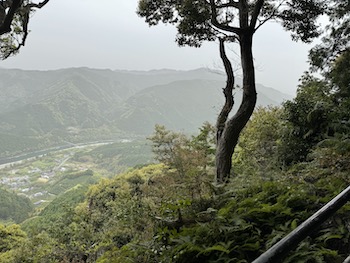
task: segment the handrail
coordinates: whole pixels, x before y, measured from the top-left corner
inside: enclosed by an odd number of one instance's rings
[[[349,256],[342,262],[345,263],[350,263],[350,256]]]
[[[330,217],[339,209],[347,203],[350,199],[350,186],[349,186],[319,210],[286,236],[257,258],[251,263],[274,263],[281,262],[283,258],[285,258],[290,250],[294,249],[296,246],[326,220]]]

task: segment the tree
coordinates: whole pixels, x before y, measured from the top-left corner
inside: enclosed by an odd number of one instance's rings
[[[0,3],[0,58],[5,59],[12,55],[16,54],[23,45],[24,47],[28,34],[28,26],[31,14],[37,9],[39,9],[46,5],[50,0],[45,0],[41,2],[36,2],[29,0],[1,0]]]
[[[175,170],[183,182],[190,181],[196,187],[200,186],[200,181],[206,181],[202,178],[208,178],[208,169],[212,167],[214,152],[213,148],[215,135],[214,132],[214,127],[208,123],[204,123],[200,130],[198,135],[190,138],[181,133],[172,132],[166,129],[164,126],[156,125],[154,134],[148,138],[152,143],[152,151],[155,155],[155,159]]]
[[[321,79],[306,73],[301,79],[301,83],[298,88],[296,97],[292,100],[284,103],[285,131],[282,137],[282,143],[280,148],[281,160],[287,165],[307,160],[310,153],[317,147],[320,142],[334,138],[340,138],[341,141],[349,137],[350,125],[350,80],[349,76],[350,64],[350,51],[346,50],[337,56],[335,60],[328,65],[323,77]]]
[[[318,79],[307,73],[301,78],[301,83],[298,88],[296,97],[292,100],[284,103],[284,120],[286,121],[284,131],[281,138],[282,142],[279,148],[280,159],[284,165],[288,165],[303,161],[305,161],[312,148],[329,133],[329,127],[331,118],[329,113],[332,111],[333,106],[330,96],[330,89],[328,83],[324,80]]]
[[[257,96],[256,92],[254,63],[252,50],[253,38],[254,33],[265,23],[270,20],[280,21],[284,28],[292,32],[292,39],[307,42],[320,34],[316,22],[317,18],[326,11],[323,1],[316,0],[188,0],[139,0],[138,13],[150,25],[156,25],[160,22],[176,25],[178,30],[177,43],[181,46],[188,45],[198,47],[205,41],[214,41],[220,39],[220,54],[224,64],[227,77],[227,85],[223,90],[226,100],[217,121],[216,174],[216,183],[225,183],[231,175],[232,156],[240,134],[251,116],[255,108]],[[233,116],[229,117],[233,104],[232,91],[234,87],[234,76],[230,62],[225,53],[224,42],[236,42],[240,48],[241,64],[243,76],[243,98],[238,110]]]
[[[324,33],[322,38],[322,42],[310,50],[309,57],[313,71],[319,70],[323,73],[328,73],[331,68],[333,63],[339,55],[343,53],[349,49],[350,37],[350,5],[348,0],[338,0],[336,1],[330,1],[327,5],[326,13],[329,19],[329,23],[326,27],[325,33]]]
[[[14,224],[6,226],[1,224],[0,225],[0,238],[1,236],[0,243],[0,253],[3,253],[10,250],[19,245],[23,241],[26,236],[26,234],[21,230],[19,225]]]

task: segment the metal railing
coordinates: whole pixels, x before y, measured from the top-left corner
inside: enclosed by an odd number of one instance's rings
[[[275,263],[280,262],[286,257],[289,252],[293,249],[304,239],[310,234],[326,220],[331,217],[334,213],[347,203],[350,199],[350,186],[349,186],[314,214],[305,221],[299,226],[265,252],[251,263]],[[350,256],[343,262],[350,262]]]

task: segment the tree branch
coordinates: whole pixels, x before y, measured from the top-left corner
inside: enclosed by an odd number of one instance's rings
[[[262,7],[263,7],[264,1],[265,0],[257,0],[257,2],[256,3],[252,14],[251,17],[250,25],[249,25],[251,29],[255,29],[256,23]]]
[[[25,46],[25,44],[28,34],[28,29],[29,17],[29,13],[25,13],[23,19],[22,23],[23,25],[23,36],[21,40],[16,47],[11,49],[10,52],[9,52],[2,57],[2,59],[5,59],[16,53],[22,46]]]
[[[233,27],[219,23],[217,19],[217,13],[216,9],[218,8],[215,4],[214,0],[210,0],[211,11],[211,21],[214,26],[219,29],[222,30],[233,33],[239,35],[241,31],[241,29],[236,27]]]
[[[46,5],[49,1],[50,0],[45,0],[42,2],[37,4],[33,3],[28,4],[24,7],[34,8],[38,8],[39,9]]]
[[[217,8],[223,8],[230,7],[239,8],[238,3],[238,2],[231,1],[228,3],[222,4],[217,6]]]
[[[259,20],[259,25],[254,29],[254,33],[256,31],[263,25],[268,21],[272,19],[273,19],[273,18],[275,14],[275,12],[272,13],[274,14],[272,14],[267,18],[260,22]]]
[[[220,56],[223,62],[225,69],[227,77],[226,87],[222,90],[225,96],[225,103],[219,115],[218,116],[216,125],[217,131],[217,141],[219,140],[225,127],[226,121],[228,117],[228,116],[232,109],[234,104],[234,99],[232,93],[234,86],[235,80],[233,71],[231,63],[226,55],[224,43],[226,41],[222,38],[219,39],[220,43]]]
[[[15,32],[13,36],[11,36],[16,45],[8,47],[7,51],[1,54],[1,59],[5,59],[18,52],[21,47],[24,46],[29,32],[28,27],[30,16],[31,11],[34,9],[39,9],[46,5],[50,0],[45,0],[41,2],[37,3],[29,3],[24,6],[23,0],[7,0],[7,6],[2,6],[3,12],[4,17],[3,22],[0,27],[0,35],[6,34],[11,32],[12,28],[11,27],[17,14],[19,20],[14,22],[20,23],[21,27],[21,32],[19,33]],[[4,11],[9,8],[8,12]]]
[[[283,0],[278,6],[274,8],[273,12],[266,18],[262,21],[259,21],[259,25],[254,29],[254,32],[258,30],[258,29],[268,21],[274,18],[275,17],[278,10],[284,3],[285,1]]]
[[[35,8],[39,9],[46,5],[49,1],[50,0],[45,0],[42,2],[35,4],[37,3],[30,3],[24,6],[22,6],[23,2],[23,0],[13,0],[7,13],[4,18],[3,22],[0,26],[0,35],[2,35],[11,31],[11,25],[14,18],[14,16],[19,10],[23,8],[25,11],[25,13],[30,13],[31,9]]]
[[[15,14],[21,5],[22,4],[22,0],[13,0],[8,12],[5,16],[4,20],[0,27],[0,35],[7,33],[11,31],[11,25]]]

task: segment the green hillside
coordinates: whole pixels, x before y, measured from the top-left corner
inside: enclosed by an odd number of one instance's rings
[[[225,84],[225,78],[221,72],[202,69],[187,71],[164,70],[152,71],[118,71],[83,68],[73,68],[51,71],[33,71],[0,69],[0,133],[4,136],[0,141],[0,148],[5,150],[0,153],[1,158],[52,147],[65,145],[67,141],[73,143],[81,143],[89,141],[112,140],[128,137],[149,135],[156,124],[161,124],[173,129],[189,132],[194,132],[206,121],[214,122],[223,101],[222,88]],[[278,105],[289,96],[272,89],[258,85],[259,93],[258,104],[263,106],[270,105]],[[238,104],[241,99],[241,91],[237,88],[235,97]]]
[[[13,192],[6,190],[2,187],[0,187],[0,221],[10,221],[14,222],[19,223],[23,221],[28,218],[30,214],[33,210],[33,206],[30,200],[24,196],[20,196]]]
[[[192,79],[194,80],[185,80],[173,82],[166,85],[153,86],[139,92],[127,100],[124,106],[124,110],[116,123],[123,130],[148,135],[153,131],[155,124],[160,124],[174,130],[189,132],[195,132],[204,122],[208,121],[214,123],[224,101],[221,88],[225,85],[225,81],[215,80]],[[273,99],[273,96],[269,97],[269,94],[264,94],[264,87],[261,87],[262,93],[258,98],[258,105],[264,106],[273,105],[279,105],[282,101]],[[237,110],[242,97],[241,90],[237,88],[235,94],[235,99],[236,103],[234,106],[233,111]]]

